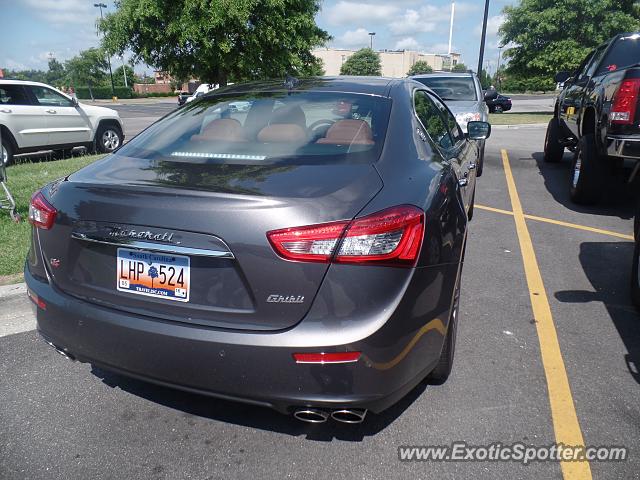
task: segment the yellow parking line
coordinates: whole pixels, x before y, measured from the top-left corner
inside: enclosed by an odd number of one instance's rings
[[[536,326],[539,339],[542,361],[546,377],[552,418],[557,444],[584,446],[584,441],[578,419],[549,303],[531,239],[528,229],[506,150],[502,150],[502,158],[518,237]],[[573,462],[561,461],[561,469],[565,480],[571,479],[590,480],[592,476],[588,461],[579,461]]]
[[[634,236],[598,228],[581,225],[548,218],[525,214],[524,215],[525,219],[537,221],[566,227],[605,235],[628,240],[634,240]],[[513,216],[514,212],[476,204],[476,208],[506,215]]]

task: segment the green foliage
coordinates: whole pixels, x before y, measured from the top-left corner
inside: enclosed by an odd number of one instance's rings
[[[45,75],[46,83],[50,85],[56,86],[60,86],[66,83],[66,79],[67,73],[65,70],[64,65],[56,60],[55,58],[51,58],[48,63],[48,70]]]
[[[407,76],[411,76],[416,75],[434,73],[432,68],[425,60],[421,60],[414,63],[414,64],[407,73]]]
[[[320,0],[216,0],[117,0],[116,4],[117,12],[108,14],[98,27],[105,34],[104,45],[108,51],[120,54],[129,48],[134,54],[134,59],[181,78],[195,77],[205,82],[224,85],[228,82],[271,77],[284,77],[286,73],[298,76],[317,63],[310,50],[327,42],[331,37],[316,25],[315,16],[320,8]]]
[[[516,76],[507,76],[502,82],[501,86],[502,90],[512,93],[537,92],[549,92],[555,90],[556,86],[552,78],[545,76],[531,76],[523,78]]]
[[[136,83],[136,77],[134,71],[132,67],[128,65],[124,65],[117,68],[113,70],[113,74],[114,84],[117,86],[124,86],[125,84],[123,71],[126,72],[127,86],[131,86],[134,83]]]
[[[486,90],[487,89],[492,85],[495,83],[491,77],[486,70],[483,69],[480,74],[479,78],[482,88]]]
[[[112,93],[111,86],[104,86],[92,87],[90,91],[89,86],[83,86],[81,87],[75,87],[76,95],[78,99],[91,99],[91,93],[93,94],[93,98],[100,99],[112,99]],[[133,98],[131,87],[117,86],[115,88],[115,96],[119,98]]]
[[[308,65],[302,68],[300,72],[299,71],[300,76],[306,77],[323,76],[325,75],[324,65],[322,59],[314,57],[313,61]]]
[[[5,78],[11,78],[21,80],[29,81],[42,82],[46,83],[46,73],[40,70],[28,70],[18,71],[6,69],[5,68],[4,73]]]
[[[463,63],[458,63],[450,70],[453,72],[466,72],[468,69],[468,67]]]
[[[372,76],[381,76],[381,66],[379,54],[374,51],[370,48],[364,48],[356,52],[343,63],[341,67],[340,74],[345,75]]]
[[[81,52],[76,56],[65,62],[65,66],[70,83],[76,86],[81,85],[98,86],[106,82],[108,66],[104,50],[96,48],[91,48]]]
[[[507,71],[510,77],[504,84],[524,87],[528,90],[548,90],[552,87],[554,73],[564,70],[573,71],[591,50],[616,34],[627,31],[637,31],[640,27],[640,16],[636,0],[522,0],[519,5],[505,7],[504,12],[506,19],[500,30],[502,45],[515,45],[504,52],[509,65]]]

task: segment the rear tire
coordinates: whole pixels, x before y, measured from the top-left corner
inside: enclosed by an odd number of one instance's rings
[[[565,148],[560,143],[560,127],[558,119],[554,117],[550,121],[547,128],[544,147],[544,161],[548,163],[556,163],[561,161],[563,157]]]
[[[435,385],[440,385],[446,382],[452,370],[454,357],[457,332],[461,278],[461,272],[457,280],[457,282],[446,336],[444,341],[444,345],[436,368],[431,372],[427,378],[428,383]]]
[[[496,105],[494,108],[494,113],[503,113],[504,110],[502,106],[500,105]]]
[[[97,130],[95,138],[96,150],[101,153],[110,153],[122,145],[123,138],[123,134],[119,126],[112,124],[105,125],[101,125]]]
[[[574,203],[587,205],[597,203],[602,196],[603,192],[607,187],[609,178],[609,171],[605,166],[603,160],[598,153],[594,134],[585,134],[580,140],[572,162],[570,191],[571,199]]]
[[[0,150],[0,161],[6,166],[10,165],[13,161],[13,157],[14,153],[13,147],[10,141],[3,136],[2,139],[2,144]]]
[[[632,267],[631,284],[631,293],[632,299],[636,307],[640,310],[640,237],[636,241]]]

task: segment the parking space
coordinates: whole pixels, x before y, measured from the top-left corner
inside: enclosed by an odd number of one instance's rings
[[[270,411],[160,388],[65,360],[42,342],[32,330],[0,337],[0,478],[345,478],[472,478],[477,479],[638,478],[640,470],[638,439],[640,412],[637,401],[640,385],[640,318],[628,299],[632,249],[633,201],[639,188],[620,183],[599,208],[577,208],[568,199],[569,164],[542,164],[543,127],[523,127],[516,129],[495,129],[488,143],[483,176],[478,181],[475,216],[471,223],[463,277],[460,324],[454,372],[443,386],[421,386],[382,415],[369,415],[362,425],[308,425]],[[630,449],[627,462],[563,464],[539,461],[527,466],[513,462],[399,462],[398,446],[448,445],[459,440],[474,445],[525,443],[540,446],[581,439],[591,446],[624,445]],[[28,307],[27,299],[0,300],[0,308],[20,312]]]

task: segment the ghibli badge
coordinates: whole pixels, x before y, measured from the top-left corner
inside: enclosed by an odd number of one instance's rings
[[[300,304],[304,303],[304,296],[284,296],[277,294],[272,294],[267,297],[267,303],[283,303],[296,304]]]

